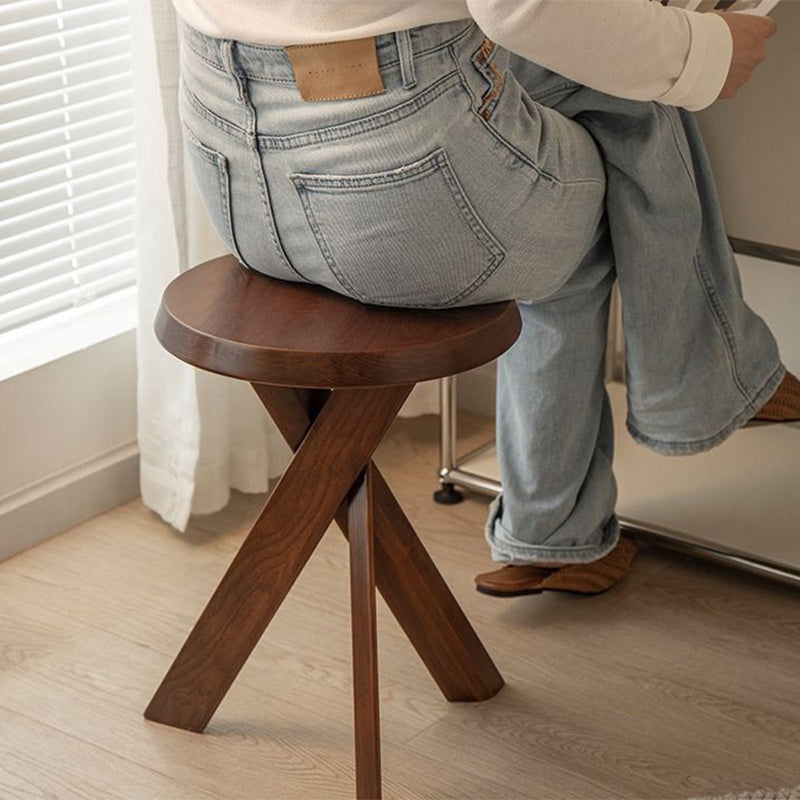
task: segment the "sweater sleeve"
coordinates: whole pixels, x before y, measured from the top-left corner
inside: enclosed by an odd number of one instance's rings
[[[719,94],[726,79],[732,56],[732,37],[726,22],[715,14],[694,12],[645,0],[466,0],[470,13],[487,36],[505,48],[577,82],[612,95],[635,100],[653,100],[695,111],[710,105]]]

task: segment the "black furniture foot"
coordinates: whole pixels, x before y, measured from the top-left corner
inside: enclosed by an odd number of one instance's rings
[[[440,489],[434,492],[433,497],[436,503],[447,505],[460,503],[463,499],[463,493],[455,488],[453,484],[447,483],[443,483]]]

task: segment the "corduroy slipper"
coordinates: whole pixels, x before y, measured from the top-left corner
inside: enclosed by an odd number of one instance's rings
[[[792,374],[787,371],[776,391],[769,400],[746,425],[771,422],[789,422],[800,421],[800,380]]]
[[[513,597],[540,593],[546,591],[556,591],[584,595],[601,594],[621,581],[629,572],[638,548],[634,539],[621,535],[617,546],[608,554],[599,560],[577,564],[569,564],[559,567],[543,567],[532,564],[508,565],[498,570],[478,575],[475,579],[477,591],[493,596],[504,597]]]

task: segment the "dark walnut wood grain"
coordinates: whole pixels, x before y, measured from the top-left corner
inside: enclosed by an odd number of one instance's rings
[[[454,374],[494,359],[513,343],[521,326],[515,303],[441,311],[416,311],[365,306],[316,287],[272,280],[241,267],[232,257],[222,257],[183,273],[166,289],[154,327],[165,349],[196,367],[249,381],[295,454],[145,711],[147,719],[194,731],[203,730],[334,518],[350,542],[356,770],[356,795],[361,800],[381,797],[381,773],[375,592],[376,584],[447,700],[483,700],[496,694],[504,682],[371,458],[416,381]]]
[[[358,476],[362,471],[412,387],[408,386],[367,389],[340,389],[331,394],[271,494],[259,518],[248,535],[145,712],[148,719],[195,731],[203,730],[296,579]]]
[[[503,685],[503,679],[416,533],[378,468],[373,463],[376,586],[445,697],[450,701],[481,701],[494,696]],[[254,384],[254,388],[292,450],[298,449],[314,418],[309,412],[309,392]],[[334,518],[344,535],[348,535],[348,508],[343,504]]]
[[[404,384],[456,374],[492,360],[506,350],[518,336],[521,324],[515,302],[435,311],[368,306],[316,286],[274,280],[243,267],[230,255],[197,266],[177,277],[166,289],[155,322],[156,335],[167,350],[196,367],[245,380],[283,386],[334,387]]]
[[[355,744],[356,776],[356,797],[360,800],[375,800],[381,797],[381,775],[377,635],[374,564],[374,467],[370,461],[349,502],[348,517],[350,564]]]

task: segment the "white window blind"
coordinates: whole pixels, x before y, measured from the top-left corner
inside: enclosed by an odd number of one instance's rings
[[[135,247],[133,228],[135,161],[133,140],[129,0],[0,0],[0,336],[58,315],[106,302],[118,293],[133,291]]]

